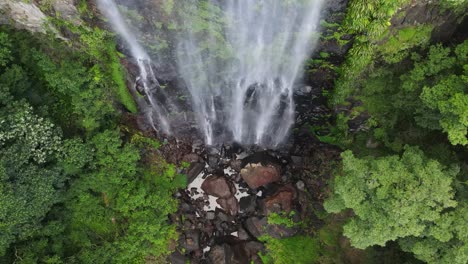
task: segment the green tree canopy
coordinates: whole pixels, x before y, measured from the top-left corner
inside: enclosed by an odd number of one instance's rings
[[[459,206],[454,210],[444,214],[437,220],[433,224],[428,227],[422,239],[417,237],[408,237],[400,240],[399,243],[402,249],[409,252],[413,252],[417,258],[429,263],[446,264],[463,264],[468,262],[468,206],[465,204]]]
[[[449,142],[453,145],[468,145],[468,40],[453,48],[436,45],[430,47],[427,52],[413,53],[412,59],[395,66],[383,66],[375,70],[364,83],[361,93],[358,97],[363,103],[363,107],[372,115],[372,125],[375,126],[374,133],[375,138],[382,141],[389,147],[399,152],[404,144],[420,144],[422,137],[436,131],[441,131],[446,134]]]
[[[440,46],[432,46],[429,51],[427,58],[420,61],[417,57],[413,70],[407,75],[402,76],[404,89],[417,89],[420,93],[420,99],[422,103],[416,109],[417,113],[416,118],[417,123],[421,126],[433,129],[439,129],[447,133],[449,141],[454,145],[468,145],[468,139],[468,40],[454,48],[453,54],[450,48],[444,48]]]
[[[34,114],[31,107],[26,104],[13,103],[15,107],[10,107],[9,110],[0,108],[0,211],[0,253],[2,256],[13,241],[29,239],[42,227],[41,222],[54,203],[59,200],[58,195],[66,176],[56,161],[61,155],[61,131],[55,128],[51,122]]]
[[[454,192],[451,185],[453,180],[459,171],[457,167],[446,168],[437,161],[429,159],[417,147],[406,147],[401,157],[396,155],[379,158],[368,157],[363,159],[357,158],[350,151],[346,151],[342,154],[343,162],[343,168],[340,174],[336,176],[334,183],[334,192],[331,198],[325,202],[326,211],[335,213],[348,209],[352,209],[354,215],[344,227],[344,234],[351,239],[352,245],[362,249],[374,245],[384,246],[386,242],[409,237],[419,238],[423,239],[427,234],[430,227],[441,221],[446,215],[445,211],[456,207],[457,203],[454,199]]]
[[[116,78],[124,79],[119,71],[112,71],[120,66],[114,43],[106,40],[104,45],[102,31],[81,32],[80,37],[87,40],[86,50],[75,49],[46,36],[33,36],[26,32],[0,27],[0,106],[0,263],[144,263],[148,258],[160,264],[169,252],[169,245],[177,239],[176,227],[168,221],[168,214],[177,211],[177,200],[171,196],[177,188],[184,186],[183,176],[176,174],[176,168],[154,154],[159,143],[130,129],[125,130],[127,142],[122,139],[123,133],[117,126],[116,118],[119,113],[114,109],[112,100]],[[151,154],[151,166],[141,161],[142,152],[147,156]],[[133,133],[137,133],[138,140],[133,143]],[[85,34],[90,34],[98,38],[86,38]],[[118,74],[113,80],[111,72]]]

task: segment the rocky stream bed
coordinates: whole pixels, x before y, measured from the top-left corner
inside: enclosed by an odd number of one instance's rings
[[[304,130],[297,132],[296,142],[286,148],[275,150],[265,150],[254,147],[245,148],[234,144],[215,147],[205,147],[202,143],[168,140],[160,149],[161,153],[171,162],[188,165],[181,172],[187,175],[188,187],[174,195],[180,200],[179,211],[171,217],[171,221],[177,224],[180,235],[175,251],[170,257],[170,263],[228,263],[262,263],[258,255],[265,252],[265,245],[258,239],[264,236],[279,238],[289,237],[305,231],[299,227],[273,223],[269,218],[273,214],[287,216],[295,223],[307,223],[307,229],[320,226],[320,222],[314,214],[314,210],[320,210],[322,197],[326,186],[326,182],[333,165],[332,161],[338,158],[339,150],[316,140],[309,132]]]

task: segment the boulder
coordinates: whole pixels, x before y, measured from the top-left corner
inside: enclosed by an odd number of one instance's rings
[[[237,263],[241,264],[250,263],[248,253],[250,253],[246,250],[245,245],[245,243],[236,243],[231,245],[231,250],[232,248],[233,254],[231,260],[233,264],[235,263],[237,264]]]
[[[37,32],[46,33],[47,29],[51,30],[56,33],[56,29],[51,28],[47,23],[47,18],[45,14],[40,10],[36,4],[30,1],[1,0],[0,3],[0,24],[9,24],[19,29],[25,29],[32,32]]]
[[[212,264],[225,264],[229,263],[228,260],[232,254],[232,252],[229,246],[225,244],[221,245],[217,245],[211,248],[210,252],[209,253],[209,258]]]
[[[266,234],[266,232],[265,228],[268,223],[267,222],[267,218],[265,217],[261,218],[255,217],[249,217],[245,222],[245,227],[248,232],[253,236],[257,238],[261,236]]]
[[[242,160],[232,159],[231,161],[230,159],[229,165],[231,168],[237,172],[241,172]]]
[[[255,255],[260,252],[264,253],[265,249],[265,247],[262,243],[255,241],[250,241],[245,244],[245,248],[251,258],[252,257]]]
[[[190,153],[185,155],[184,155],[182,159],[182,161],[190,163],[199,162],[203,161],[202,160],[202,158],[198,155],[195,153]]]
[[[256,196],[245,196],[239,199],[241,200],[239,202],[240,206],[240,210],[244,213],[254,213],[256,210]]]
[[[210,155],[208,156],[208,160],[207,162],[210,168],[218,168],[220,161],[220,160],[219,156],[215,155]]]
[[[282,238],[294,236],[298,231],[298,229],[294,227],[287,227],[283,225],[269,224],[266,227],[266,233],[270,236],[274,238],[280,239]]]
[[[237,232],[238,236],[239,239],[242,240],[248,240],[250,239],[250,235],[248,233],[244,228],[240,227],[239,227]]]
[[[242,169],[240,173],[243,180],[247,183],[250,188],[254,189],[276,181],[280,180],[280,171],[279,167],[274,165],[270,165],[264,166],[259,163],[250,163]]]
[[[75,24],[76,25],[80,25],[82,22],[80,18],[80,15],[77,9],[74,4],[74,0],[56,0],[52,1],[52,6],[56,14],[58,14],[61,18],[71,22]]]
[[[299,168],[302,167],[304,160],[304,158],[300,156],[291,156],[291,160],[294,165],[294,166]]]
[[[234,196],[236,192],[236,188],[233,183],[228,180],[223,176],[210,176],[205,179],[206,180],[202,183],[201,188],[206,194],[214,196],[219,198],[223,198],[226,199]]]
[[[221,221],[224,222],[230,222],[234,220],[235,219],[231,216],[226,214],[222,209],[218,208],[216,208],[215,211],[216,215],[216,219]]]
[[[206,219],[210,220],[214,220],[216,217],[216,215],[214,211],[208,211],[206,214]]]
[[[305,183],[302,181],[300,180],[296,182],[296,188],[301,191],[304,191],[305,189]]]
[[[184,235],[183,247],[189,252],[195,251],[199,249],[200,248],[199,241],[200,235],[199,230],[188,230],[190,231],[186,231]]]
[[[261,203],[261,207],[263,210],[263,214],[267,215],[271,213],[279,213],[284,212],[288,213],[292,210],[293,206],[293,201],[297,196],[296,191],[292,185],[287,185],[281,187],[275,194],[269,197],[264,199]]]
[[[242,264],[249,263],[248,253],[242,244],[231,245],[224,243],[225,244],[213,246],[209,253],[209,259],[212,264]]]
[[[179,207],[181,209],[182,213],[186,214],[190,214],[194,212],[195,211],[193,207],[189,204],[185,202],[182,202]]]
[[[227,213],[233,216],[237,215],[237,214],[239,210],[239,205],[238,201],[235,197],[231,197],[226,199],[220,198],[219,197],[216,201]]]
[[[283,226],[285,225],[268,224],[267,217],[260,218],[258,217],[249,217],[245,222],[245,227],[249,232],[252,235],[257,238],[264,235],[268,235],[274,238],[281,238],[293,236],[297,233],[297,228],[289,227]]]
[[[175,251],[170,255],[169,260],[171,264],[186,264],[187,260],[187,258],[182,254],[179,251]]]
[[[202,172],[205,167],[205,165],[204,163],[194,162],[195,163],[191,163],[190,167],[187,170],[187,180],[188,184],[192,183],[195,178]]]

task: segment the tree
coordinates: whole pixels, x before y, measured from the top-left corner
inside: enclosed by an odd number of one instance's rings
[[[140,136],[135,144],[124,142],[116,121],[117,112],[113,107],[111,99],[113,84],[107,58],[114,49],[105,48],[105,54],[98,54],[103,43],[93,40],[91,53],[73,50],[53,39],[43,38],[22,31],[16,32],[7,29],[0,34],[0,263],[47,263],[143,263],[146,258],[161,262],[169,252],[169,244],[177,239],[176,227],[168,221],[168,214],[177,211],[177,201],[172,195],[177,188],[184,187],[183,177],[177,174],[174,166],[166,163],[161,157],[151,157],[151,166],[140,161],[140,149],[145,148],[141,153],[153,153],[158,144],[152,140]],[[118,56],[114,53],[112,62],[119,66]]]
[[[409,252],[413,252],[417,258],[429,263],[448,264],[464,264],[468,262],[468,228],[466,224],[468,221],[468,206],[465,204],[459,206],[454,210],[444,214],[430,226],[427,229],[423,238],[413,237],[408,237],[400,240],[399,243],[402,249]]]
[[[6,33],[0,32],[0,66],[6,66],[6,65],[11,59],[11,50],[12,44]]]
[[[64,244],[71,251],[65,252],[65,256],[72,256],[80,263],[143,263],[146,257],[159,258],[169,253],[169,244],[177,238],[174,225],[168,224],[168,215],[177,211],[177,201],[172,198],[173,192],[179,188],[185,187],[180,175],[176,174],[175,167],[160,160],[149,169],[142,169],[139,163],[140,157],[139,151],[133,145],[124,143],[120,138],[119,132],[114,130],[107,130],[93,137],[89,143],[93,151],[90,169],[81,177],[72,183],[64,216],[67,227]]]
[[[468,49],[468,41],[457,46],[454,52],[456,56],[450,58],[452,63],[451,68],[452,72],[446,72],[437,77],[433,84],[424,86],[420,97],[424,107],[418,111],[419,115],[418,123],[423,126],[430,127],[434,127],[433,122],[439,125],[442,130],[448,134],[449,141],[454,145],[468,145]],[[428,65],[439,63],[433,61],[434,54],[439,47],[433,47],[430,52],[429,59],[421,63]],[[427,124],[425,120],[430,120]]]
[[[0,256],[4,254],[11,243],[32,238],[42,227],[41,222],[54,204],[59,201],[59,193],[65,180],[66,176],[56,162],[61,155],[61,132],[48,120],[34,114],[31,107],[25,103],[13,103],[8,109],[0,107],[0,213]]]
[[[457,203],[454,199],[454,192],[451,186],[453,180],[458,173],[458,167],[447,168],[436,161],[427,158],[422,151],[414,147],[406,147],[401,157],[395,155],[378,158],[369,157],[364,159],[356,158],[350,151],[346,151],[342,154],[343,162],[343,168],[340,174],[335,177],[333,195],[324,204],[326,211],[336,213],[351,208],[354,214],[344,228],[344,235],[350,238],[352,245],[362,249],[374,245],[384,246],[386,242],[409,237],[424,238],[429,227],[441,221],[445,215],[445,211],[456,207]]]
[[[431,46],[427,52],[417,53],[412,53],[412,62],[408,61],[410,67],[403,65],[383,66],[375,70],[365,82],[358,98],[363,101],[363,107],[372,117],[375,138],[384,142],[389,147],[399,152],[404,144],[420,144],[423,137],[434,131],[441,131],[447,134],[448,141],[453,145],[468,145],[468,40],[453,48],[437,45]]]

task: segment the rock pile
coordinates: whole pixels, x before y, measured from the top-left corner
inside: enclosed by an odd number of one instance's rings
[[[297,228],[269,223],[269,214],[286,214],[300,209],[297,203],[298,192],[297,185],[285,171],[286,162],[270,153],[250,151],[242,153],[242,149],[228,148],[216,150],[200,150],[196,153],[188,153],[182,159],[190,164],[185,172],[189,182],[189,187],[178,194],[181,202],[179,212],[176,220],[179,224],[181,234],[178,249],[171,257],[171,263],[185,263],[188,259],[190,263],[227,264],[261,263],[258,253],[265,251],[264,245],[257,239],[265,234],[275,238],[289,237],[297,233]]]

